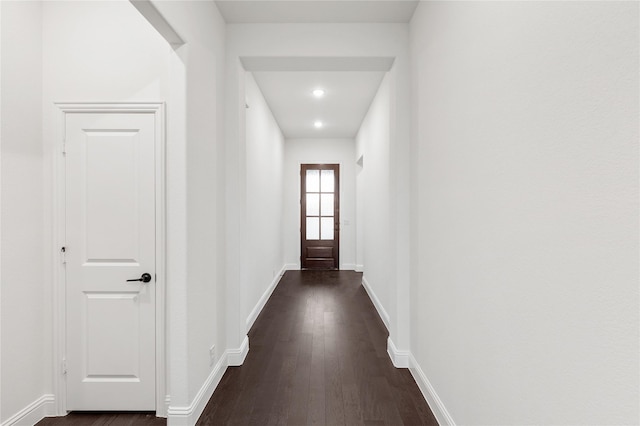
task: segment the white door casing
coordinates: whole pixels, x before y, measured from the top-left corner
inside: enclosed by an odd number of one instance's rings
[[[163,294],[162,280],[156,280],[157,275],[163,276],[162,211],[163,167],[161,104],[120,106],[106,105],[57,105],[64,111],[64,196],[62,221],[64,253],[64,340],[63,361],[66,371],[65,410],[155,410],[164,399],[163,353],[164,335]],[[148,283],[127,280],[140,278],[143,273],[149,273],[152,279]]]

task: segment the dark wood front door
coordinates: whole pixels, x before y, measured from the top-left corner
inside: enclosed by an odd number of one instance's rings
[[[339,269],[339,235],[340,231],[339,220],[339,164],[302,164],[301,169],[301,268],[306,269]]]

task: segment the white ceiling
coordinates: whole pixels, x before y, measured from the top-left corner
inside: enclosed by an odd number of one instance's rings
[[[305,72],[260,71],[252,73],[286,139],[305,138],[354,138],[385,74],[381,71],[329,71]],[[311,92],[317,88],[322,88],[326,92],[323,98],[315,98]],[[317,130],[313,123],[320,119],[325,125]]]
[[[290,0],[286,1],[278,0],[217,0],[216,4],[227,23],[405,23],[409,22],[419,2],[418,0]]]
[[[354,138],[385,74],[392,66],[393,58],[308,58],[242,58],[245,69],[252,72],[265,98],[286,138]],[[417,0],[219,0],[215,2],[227,23],[408,23],[418,4]],[[322,88],[327,92],[322,99],[313,98],[312,90],[318,87]],[[317,120],[323,121],[324,125],[321,129],[314,128],[313,123]]]

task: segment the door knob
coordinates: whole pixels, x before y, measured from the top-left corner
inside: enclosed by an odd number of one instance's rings
[[[126,281],[129,282],[134,282],[138,281],[141,282],[146,283],[150,282],[152,278],[150,274],[148,273],[143,273],[140,278],[134,279],[130,279]]]

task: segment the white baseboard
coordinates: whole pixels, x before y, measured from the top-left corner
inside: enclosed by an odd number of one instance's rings
[[[289,264],[285,264],[283,269],[286,271],[291,270],[300,270],[300,264],[298,263],[293,263]]]
[[[55,396],[51,394],[45,394],[3,422],[2,422],[1,426],[17,426],[34,425],[44,418],[54,416],[56,415]]]
[[[355,267],[355,271],[358,272],[364,272],[364,265],[360,265],[356,264]]]
[[[226,353],[227,353],[227,362],[228,366],[239,366],[243,364],[249,350],[249,341],[248,336],[245,336],[241,345],[239,349],[228,349]]]
[[[249,341],[246,335],[239,349],[228,349],[216,364],[209,376],[192,401],[188,406],[180,406],[176,407],[170,406],[167,410],[167,426],[188,426],[195,425],[223,376],[228,366],[241,366],[249,351]],[[167,396],[169,402],[171,398]]]
[[[340,270],[346,270],[355,271],[356,269],[356,265],[354,264],[349,263],[345,263],[341,265]]]
[[[391,338],[392,337],[388,337],[387,344],[387,352],[393,364],[397,368],[410,368],[410,352],[406,351],[398,350]]]
[[[156,416],[158,417],[162,417],[167,418],[168,416],[168,411],[170,407],[171,403],[171,398],[169,394],[165,395],[164,405],[164,409],[163,414],[165,415],[159,415],[156,411]]]
[[[376,295],[373,291],[365,277],[363,276],[362,280],[362,284],[370,298],[376,309],[379,315],[388,331],[389,331],[390,327],[390,321],[389,316]]]
[[[417,362],[412,353],[409,353],[409,367],[410,371],[439,424],[443,426],[455,426],[456,424],[442,401],[439,397],[422,369]]]
[[[285,271],[286,265],[280,269],[280,270],[273,279],[272,281],[255,306],[246,320],[246,332],[248,333],[251,328],[273,292]]]
[[[214,391],[218,385],[226,370],[227,366],[227,357],[225,353],[216,364],[212,371],[192,401],[189,406],[175,407],[169,406],[168,410],[167,423],[168,426],[190,426],[195,425],[198,419],[204,410]]]

